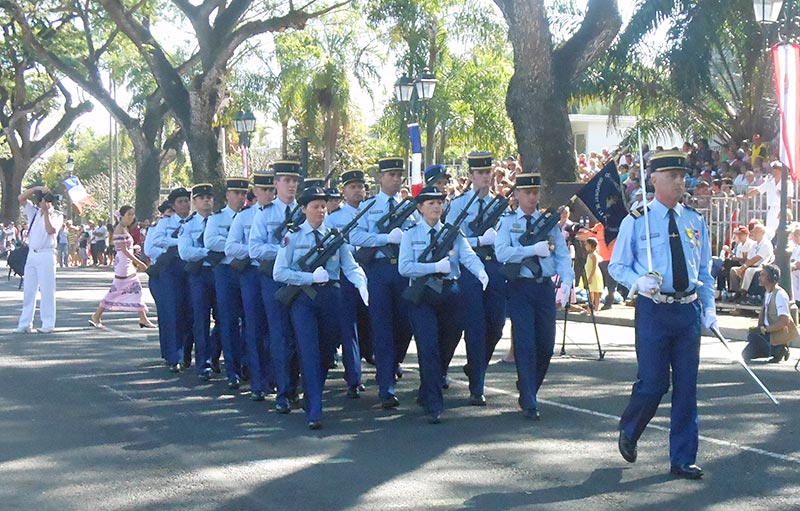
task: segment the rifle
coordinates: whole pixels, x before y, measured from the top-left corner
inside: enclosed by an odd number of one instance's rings
[[[276,229],[273,233],[273,235],[277,241],[281,241],[283,237],[283,233],[284,229],[290,229],[296,225],[302,223],[305,219],[304,215],[300,211],[301,206],[299,204],[290,211],[289,217],[284,220]],[[300,215],[297,213],[300,212]]]
[[[396,228],[401,228],[410,215],[416,210],[416,206],[410,197],[400,202],[393,212],[389,211],[376,222],[378,233],[383,234],[389,233]],[[363,266],[371,262],[378,250],[382,250],[387,257],[397,259],[397,248],[384,246],[385,247],[361,247],[355,253],[355,259],[359,264]]]
[[[556,226],[560,218],[559,210],[548,208],[531,226],[531,228],[520,236],[519,241],[522,246],[529,246],[545,240],[550,231]],[[522,267],[527,267],[534,275],[538,275],[542,272],[538,256],[532,256],[523,259],[520,263],[505,263],[502,270],[507,280],[511,282],[519,278],[519,272]]]
[[[258,271],[263,274],[268,276],[268,277],[272,278],[275,261],[275,259],[259,259],[259,264]]]
[[[446,223],[436,235],[434,242],[428,245],[418,258],[418,262],[423,263],[435,262],[447,257],[459,235],[461,235],[460,226],[468,215],[468,210],[472,204],[479,196],[476,192],[452,224]],[[439,295],[442,290],[442,280],[432,275],[428,275],[413,280],[410,286],[403,291],[403,297],[417,306],[423,300],[425,289],[429,287]]]
[[[302,272],[312,272],[317,268],[322,267],[336,254],[346,241],[348,235],[356,226],[359,220],[375,204],[374,200],[340,230],[332,229],[298,260],[298,264]],[[309,297],[313,299],[316,293],[311,286],[302,286],[288,285],[278,289],[274,297],[286,306],[290,306],[301,290],[306,292]]]
[[[241,259],[235,258],[230,262],[230,267],[236,271],[241,273],[242,272],[249,268],[251,261],[252,261],[250,257],[246,257]]]
[[[508,204],[508,198],[498,193],[492,199],[487,205],[482,219],[476,218],[468,225],[474,236],[482,236],[490,228],[494,227],[503,213],[507,210]],[[516,184],[508,191],[508,197],[512,194],[516,188]]]
[[[156,277],[162,273],[168,266],[178,259],[178,250],[177,246],[170,246],[164,253],[159,256],[153,264],[148,267],[145,271],[150,278]]]

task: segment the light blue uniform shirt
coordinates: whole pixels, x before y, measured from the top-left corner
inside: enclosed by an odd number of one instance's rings
[[[711,258],[709,237],[704,218],[696,211],[678,203],[675,208],[675,219],[682,245],[689,279],[689,290],[696,289],[699,299],[706,310],[714,310],[714,279],[710,274],[710,266]],[[648,272],[646,225],[644,219],[644,214],[637,211],[623,218],[608,269],[612,277],[626,287],[631,288],[636,280]],[[672,281],[672,263],[669,236],[669,208],[655,199],[649,205],[648,214],[653,271],[659,273],[663,279],[661,291],[665,293],[675,292]]]
[[[161,218],[154,227],[149,229],[145,240],[144,253],[151,259],[151,263],[155,263],[158,257],[164,253],[168,248],[178,245],[178,234],[185,220],[180,217],[176,214],[170,216]]]
[[[340,231],[356,217],[359,213],[359,209],[344,203],[338,209],[326,215],[324,223],[329,228],[334,228]],[[354,248],[349,242],[344,245],[352,254],[354,252]]]
[[[225,254],[233,259],[245,259],[249,257],[249,239],[252,225],[256,216],[262,212],[269,204],[263,207],[256,203],[251,206],[243,208],[233,220],[228,235],[224,248]],[[250,264],[253,266],[259,266],[258,260],[252,259]]]
[[[430,243],[431,239],[430,229],[435,229],[437,233],[443,228],[442,222],[438,222],[432,227],[423,221],[419,223],[404,233],[400,245],[399,264],[398,269],[400,274],[405,277],[416,278],[435,273],[435,261],[427,263],[418,262],[420,256]],[[451,269],[450,274],[436,274],[444,279],[455,280],[460,277],[460,265],[463,264],[476,278],[484,268],[483,264],[462,235],[458,235],[448,255]]]
[[[209,217],[204,234],[204,245],[209,251],[220,252],[224,253],[226,241],[233,221],[238,213],[234,211],[228,206],[227,206]],[[229,264],[233,258],[226,255],[220,262],[220,264]]]
[[[312,273],[300,271],[299,260],[317,244],[312,226],[305,220],[297,232],[287,234],[279,249],[273,272],[273,279],[278,282],[299,286],[307,286],[313,283]],[[330,280],[339,280],[340,270],[355,287],[360,289],[366,286],[366,277],[362,269],[355,261],[351,252],[347,249],[345,244],[338,250],[337,254],[331,257],[324,266],[328,273]],[[318,229],[319,233],[323,239],[330,229],[323,224]]]
[[[523,259],[533,256],[533,246],[522,246],[519,241],[520,236],[526,232],[527,225],[524,212],[519,207],[516,211],[502,218],[495,245],[495,251],[498,261],[502,263],[520,263]],[[558,274],[562,282],[573,284],[574,280],[574,272],[570,255],[560,228],[556,225],[548,234],[547,241],[556,247],[549,257],[539,258],[539,262],[542,270],[542,277],[551,277]],[[524,265],[520,270],[520,278],[534,278],[533,273]],[[533,223],[543,214],[536,209],[531,216]]]
[[[204,259],[208,254],[209,250],[200,243],[204,237],[204,233],[206,225],[205,219],[201,215],[194,213],[190,219],[183,224],[178,239],[178,250],[181,259],[185,261],[198,261]],[[203,266],[210,266],[209,262],[203,260]]]
[[[278,249],[284,234],[282,233],[281,239],[277,239],[274,235],[275,230],[284,222],[286,213],[285,212],[288,205],[291,211],[297,206],[297,202],[293,200],[291,203],[287,204],[276,198],[274,201],[269,204],[258,214],[254,217],[248,242],[248,246],[250,257],[257,260],[276,260]]]
[[[369,203],[374,201],[375,205],[359,220],[358,224],[351,233],[350,238],[350,242],[353,246],[360,247],[381,247],[387,245],[387,237],[388,233],[379,233],[377,223],[389,210],[389,202],[390,198],[394,198],[398,206],[403,201],[399,193],[392,197],[381,191],[374,197],[361,203],[359,211],[363,210]],[[413,226],[417,223],[418,218],[416,211],[406,219],[401,229],[406,230]],[[377,260],[386,257],[380,250],[376,254]],[[416,207],[412,204],[407,204],[403,207]]]
[[[487,207],[493,198],[492,194],[487,194],[485,197],[476,199],[469,207],[467,216],[461,225],[461,230],[467,238],[467,241],[472,248],[477,248],[478,245],[477,234],[473,232],[468,224],[476,219],[481,208],[480,201],[483,200],[483,211],[484,217],[488,213]],[[445,216],[447,221],[454,222],[475,194],[476,192],[471,189],[451,201],[451,206],[448,213]]]

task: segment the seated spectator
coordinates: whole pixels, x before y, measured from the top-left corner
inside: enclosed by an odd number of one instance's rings
[[[765,236],[766,230],[764,226],[760,224],[755,224],[750,230],[750,237],[755,243],[750,252],[747,252],[747,260],[740,266],[731,269],[730,274],[730,290],[738,295],[754,295],[758,294],[758,286],[750,287],[754,282],[754,278],[761,269],[762,265],[767,264],[772,262],[774,255],[773,246],[769,239]]]
[[[748,338],[748,343],[742,352],[742,359],[749,360],[764,358],[770,358],[769,363],[778,363],[789,358],[789,345],[799,339],[797,328],[791,317],[789,296],[778,284],[780,277],[780,270],[776,265],[768,264],[763,267],[759,279],[765,290],[764,302],[760,312],[757,326],[749,331]]]
[[[755,243],[749,236],[750,232],[747,226],[741,225],[736,228],[733,235],[733,241],[730,247],[724,246],[719,258],[712,258],[720,261],[720,268],[717,277],[717,296],[726,297],[721,293],[727,289],[728,278],[732,268],[740,266],[746,261],[748,253],[752,253]]]

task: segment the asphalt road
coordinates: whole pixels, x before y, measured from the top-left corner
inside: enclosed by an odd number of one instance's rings
[[[372,367],[364,365],[367,391],[360,400],[346,400],[341,368],[333,372],[326,388],[322,431],[308,431],[302,411],[283,416],[271,412],[272,400],[253,404],[244,391],[229,391],[222,380],[201,384],[191,372],[172,376],[160,362],[157,334],[139,329],[133,313],[106,313],[106,332],[92,329],[85,323],[112,279],[109,271],[71,269],[58,275],[58,331],[49,335],[12,335],[22,298],[14,282],[0,281],[0,510],[172,510],[305,510],[386,509],[553,510],[800,509],[800,398],[800,374],[789,364],[752,366],[782,404],[773,406],[739,366],[730,362],[717,339],[703,338],[699,393],[701,436],[698,462],[707,474],[702,481],[676,480],[668,474],[668,430],[669,394],[640,442],[638,463],[625,464],[616,449],[616,422],[625,405],[636,370],[631,328],[599,325],[606,360],[598,361],[591,324],[568,323],[567,357],[555,357],[541,394],[541,422],[526,421],[516,406],[514,369],[493,364],[487,379],[487,408],[468,407],[466,379],[459,369],[464,362],[463,343],[450,370],[455,382],[445,394],[445,414],[441,425],[428,425],[412,399],[418,382],[413,351],[406,360],[406,374],[399,386],[400,410],[380,410]],[[509,338],[504,338],[498,351],[504,352]]]

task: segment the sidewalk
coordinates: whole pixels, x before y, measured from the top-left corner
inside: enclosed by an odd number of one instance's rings
[[[728,339],[733,340],[746,341],[749,328],[756,325],[757,316],[749,311],[732,314],[728,312],[723,312],[718,309],[717,314],[721,333]],[[595,311],[595,319],[598,324],[604,324],[633,327],[634,323],[635,307],[622,304],[615,304],[610,310]],[[568,321],[585,322],[592,322],[592,316],[587,314],[569,312]],[[563,321],[563,310],[558,310],[557,315],[557,321]]]

